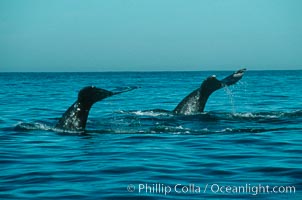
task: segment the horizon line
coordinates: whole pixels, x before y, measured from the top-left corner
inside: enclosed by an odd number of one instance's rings
[[[237,71],[235,70],[222,70],[215,69],[211,70],[144,70],[146,71],[140,70],[123,70],[109,71],[103,70],[105,71],[3,71],[1,72],[0,70],[0,73],[128,73],[130,72],[135,73],[139,73],[158,72],[195,72],[212,71],[219,72],[219,71],[223,72],[230,71]],[[246,67],[247,71],[302,71],[302,69],[262,69],[264,70],[258,69],[250,69],[250,70],[247,68]]]

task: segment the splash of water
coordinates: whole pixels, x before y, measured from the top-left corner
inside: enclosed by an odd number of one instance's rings
[[[233,114],[236,113],[235,105],[234,98],[233,99],[234,95],[231,90],[227,85],[226,87],[225,85],[224,90],[228,96],[230,104],[231,104],[232,108],[232,112]]]

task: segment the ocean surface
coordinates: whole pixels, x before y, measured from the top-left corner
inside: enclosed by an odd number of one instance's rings
[[[247,71],[242,79],[236,85],[217,91],[210,96],[204,113],[193,115],[176,115],[156,109],[173,110],[184,97],[199,86],[206,77],[215,74],[219,80],[233,72],[204,72],[141,72],[103,73],[0,73],[0,199],[110,199],[114,200],[119,199],[302,199],[302,71]],[[77,93],[82,87],[91,85],[110,90],[137,85],[138,89],[108,98],[96,103],[91,109],[85,134],[61,132],[53,128],[57,121],[77,97]]]

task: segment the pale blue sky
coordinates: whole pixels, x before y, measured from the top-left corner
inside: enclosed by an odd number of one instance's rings
[[[0,72],[13,71],[147,71],[170,70],[234,70],[243,66],[249,69],[302,69],[302,1],[298,0],[80,0],[0,0]]]

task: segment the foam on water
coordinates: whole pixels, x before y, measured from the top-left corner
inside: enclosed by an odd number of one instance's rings
[[[35,131],[33,130],[40,131],[49,131],[61,133],[78,134],[80,134],[84,132],[85,131],[79,131],[65,130],[57,128],[52,125],[50,125],[43,123],[36,122],[32,123],[27,123],[21,122],[16,125],[15,126],[15,130],[28,131]]]
[[[272,131],[287,130],[287,127],[276,127],[272,128],[260,127],[243,128],[231,127],[218,127],[208,128],[202,126],[209,126],[207,123],[212,121],[215,122],[225,120],[232,120],[232,123],[240,123],[248,121],[252,123],[263,122],[265,121],[266,123],[275,122],[270,120],[277,120],[281,123],[287,123],[287,119],[302,116],[302,111],[298,110],[289,112],[265,112],[253,113],[249,112],[245,113],[229,113],[213,112],[197,114],[189,116],[180,116],[158,110],[159,111],[153,110],[144,111],[138,110],[140,111],[130,111],[128,112],[124,111],[116,112],[116,116],[106,123],[99,123],[98,120],[88,121],[90,123],[96,123],[100,125],[99,129],[91,131],[84,131],[87,133],[107,133],[130,134],[150,134],[154,133],[187,134],[224,133],[225,132],[232,133],[243,133],[266,132]],[[16,130],[35,130],[52,131],[60,133],[80,134],[85,132],[70,131],[58,129],[51,125],[42,122],[24,123],[23,122],[16,125]],[[199,122],[204,125],[196,128],[190,126],[186,127],[180,124],[186,124],[191,121],[194,122]]]
[[[132,113],[139,116],[149,116],[154,117],[161,116],[166,115],[164,116],[168,115],[165,113],[150,111],[144,111],[138,110],[140,111],[133,111]]]

